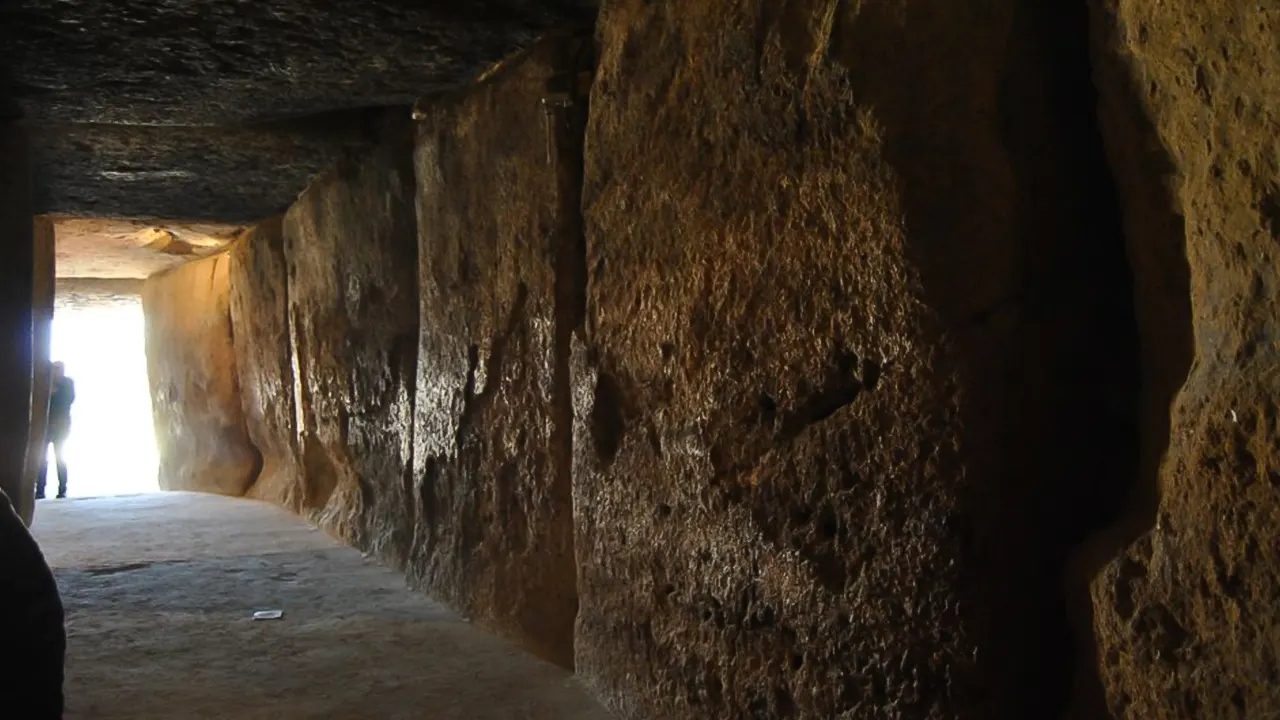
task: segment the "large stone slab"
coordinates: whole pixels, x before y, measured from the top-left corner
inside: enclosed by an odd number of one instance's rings
[[[290,343],[288,290],[282,217],[277,217],[263,222],[243,233],[229,251],[230,310],[240,389],[248,436],[262,456],[261,469],[248,493],[252,497],[276,502],[297,512],[302,510],[302,487],[298,460],[293,365]]]
[[[144,218],[248,224],[285,211],[315,176],[347,155],[369,147],[364,113],[346,113],[316,122],[279,124],[267,127],[235,128],[68,124],[45,124],[31,134],[35,202],[36,212],[98,218]]]
[[[89,307],[135,305],[140,302],[141,290],[145,280],[141,278],[64,278],[60,277],[56,279],[55,299],[55,313],[65,308],[84,308]]]
[[[5,95],[0,94],[0,155],[8,159],[0,170],[0,189],[4,190],[0,208],[0,333],[5,340],[0,346],[0,491],[7,495],[22,522],[30,523],[34,506],[33,475],[25,471],[28,452],[33,375],[33,314],[35,249],[26,127],[12,120],[15,115]]]
[[[54,223],[46,217],[35,217],[33,229],[34,246],[32,316],[32,379],[26,459],[24,492],[29,492],[31,496],[22,498],[21,506],[31,507],[27,503],[34,503],[34,490],[39,481],[38,474],[43,467],[48,449],[48,419],[49,403],[52,387],[52,325],[55,303],[55,236]]]
[[[234,496],[242,495],[256,479],[261,457],[247,434],[242,407],[229,304],[229,255],[221,253],[148,278],[142,288],[147,361],[159,462],[159,485],[162,490],[198,491]]]
[[[192,223],[150,223],[133,220],[58,217],[53,219],[57,242],[57,272],[59,279],[110,280],[141,280],[153,274],[217,252],[227,247],[246,227],[236,225]]]
[[[1063,579],[1067,556],[1088,525],[1106,519],[1091,509],[1115,478],[1098,454],[1112,450],[1129,407],[1110,408],[1109,384],[1131,358],[1101,319],[1128,302],[1118,227],[1089,227],[1104,200],[1081,189],[1094,186],[1089,130],[1088,67],[1060,88],[1056,64],[1085,46],[1056,48],[1061,28],[1044,3],[828,2],[741,1],[707,4],[613,0],[603,4],[599,26],[601,62],[592,92],[584,195],[589,275],[585,337],[575,356],[574,500],[580,608],[576,639],[576,669],[622,717],[1016,718],[1058,716],[1070,695],[1072,649]]]
[[[1092,1],[1102,125],[1123,196],[1137,283],[1148,385],[1143,491],[1093,587],[1099,665],[1113,716],[1120,718],[1265,718],[1280,715],[1280,624],[1273,609],[1280,600],[1280,428],[1276,427],[1280,392],[1280,294],[1280,142],[1275,129],[1280,110],[1280,15],[1265,3],[1156,3],[1139,0]]]
[[[580,271],[582,235],[579,212],[584,104],[555,110],[556,96],[574,90],[583,42],[555,38],[512,60],[482,87],[423,109],[416,144],[420,254],[421,319],[414,447],[416,486],[410,515],[418,514],[412,571],[427,589],[484,625],[562,665],[572,666],[574,620],[577,610],[570,470],[571,414],[568,379],[568,335],[579,321],[583,287]]]
[[[535,42],[545,31],[593,20],[595,0],[487,0],[482,3],[422,2],[418,0],[371,0],[353,5],[303,0],[253,4],[235,0],[72,0],[53,6],[41,0],[13,0],[0,5],[0,64],[5,88],[14,92],[27,116],[38,123],[33,139],[36,212],[89,216],[252,222],[283,212],[314,175],[333,163],[348,131],[360,131],[359,117],[365,109],[411,105],[417,97],[468,85],[502,58]]]
[[[416,359],[418,342],[417,251],[411,138],[406,117],[375,152],[345,162],[320,176],[285,214],[283,227],[290,337],[300,459],[304,478],[299,499],[304,509],[332,533],[397,565],[403,563],[413,527],[404,510],[413,503],[411,446]]]
[[[262,4],[225,0],[71,0],[52,6],[39,0],[13,0],[0,9],[0,64],[6,68],[6,79],[22,99],[28,115],[45,122],[138,125],[232,126],[353,108],[410,103],[421,94],[468,84],[491,64],[534,41],[542,33],[570,22],[591,21],[595,0],[488,0],[482,3],[425,3],[414,0],[372,0],[355,5],[296,0]]]
[[[11,625],[3,651],[10,660],[0,680],[0,691],[26,715],[40,717],[62,717],[65,708],[63,688],[66,647],[65,616],[56,581],[37,543],[5,493],[0,492],[0,546],[5,549],[0,555],[0,573],[4,589],[0,596],[0,617],[8,618]]]

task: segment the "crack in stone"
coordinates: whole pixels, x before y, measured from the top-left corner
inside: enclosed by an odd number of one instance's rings
[[[105,576],[131,572],[148,568],[156,564],[155,562],[133,562],[119,565],[86,569],[81,571],[85,574],[93,576]]]

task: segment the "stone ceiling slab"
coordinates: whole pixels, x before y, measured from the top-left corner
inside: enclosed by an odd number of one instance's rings
[[[217,252],[231,242],[243,228],[235,225],[190,223],[149,223],[140,221],[66,217],[54,218],[56,253],[56,274],[60,279],[141,279],[153,274]]]
[[[418,96],[469,82],[489,65],[531,42],[545,31],[593,17],[593,0],[375,0],[371,1],[293,0],[262,2],[224,0],[9,0],[0,11],[0,59],[29,117],[52,122],[205,125],[223,125],[308,115],[337,109],[410,103]]]
[[[141,279],[114,278],[59,278],[56,284],[55,297],[55,313],[61,311],[96,308],[133,307],[141,310]]]
[[[102,217],[157,218],[245,223],[282,212],[320,171],[365,142],[368,129],[360,116],[379,108],[411,106],[415,100],[471,83],[486,69],[551,30],[591,22],[596,0],[373,0],[362,2],[323,0],[10,0],[0,5],[0,100],[18,105],[31,131],[37,213]]]
[[[102,217],[153,218],[248,223],[284,211],[315,174],[370,141],[358,124],[322,131],[277,127],[245,129],[107,125],[45,125],[29,122],[37,213]]]

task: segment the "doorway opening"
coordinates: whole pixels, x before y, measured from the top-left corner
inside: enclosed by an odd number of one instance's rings
[[[136,295],[95,296],[87,303],[83,297],[58,294],[52,325],[51,358],[64,363],[67,376],[74,381],[75,400],[71,407],[71,430],[64,450],[69,473],[68,497],[75,498],[158,492],[158,454],[155,440],[145,352],[142,300]],[[46,447],[48,496],[52,497],[57,481],[52,447]]]
[[[66,375],[73,381],[75,393],[64,455],[68,468],[68,498],[78,498],[159,492],[159,460],[146,353],[145,325],[141,294],[144,279],[217,251],[238,234],[239,226],[202,223],[172,223],[122,219],[52,216],[56,277],[49,359],[64,363]],[[58,482],[52,447],[46,447],[46,497],[53,497]]]

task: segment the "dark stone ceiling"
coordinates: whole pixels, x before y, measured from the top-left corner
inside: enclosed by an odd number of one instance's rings
[[[312,176],[343,154],[370,142],[370,109],[409,105],[418,97],[441,93],[472,81],[486,68],[551,30],[591,21],[595,0],[8,0],[0,5],[0,80],[23,110],[31,137],[38,213],[245,222],[283,211]]]

